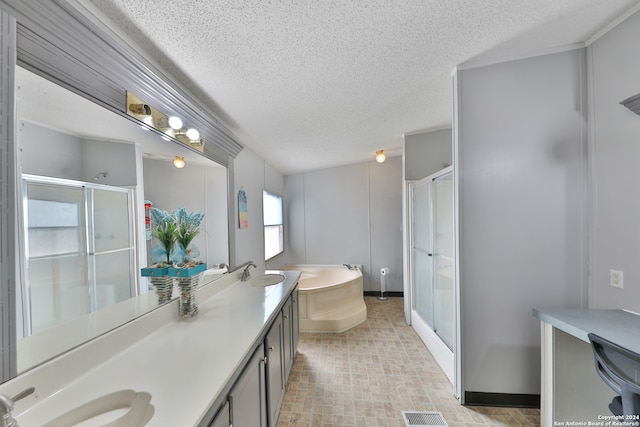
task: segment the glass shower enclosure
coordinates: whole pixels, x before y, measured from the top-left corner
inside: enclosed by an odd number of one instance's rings
[[[410,275],[411,303],[411,324],[433,354],[445,372],[453,382],[456,321],[455,279],[454,198],[453,171],[450,167],[424,179],[409,184],[410,204]]]
[[[135,255],[135,240],[133,226],[133,190],[96,184],[28,175],[22,175],[24,232],[23,242],[24,260],[22,296],[22,326],[21,331],[24,336],[32,335],[67,321],[83,316],[132,297],[136,294]]]

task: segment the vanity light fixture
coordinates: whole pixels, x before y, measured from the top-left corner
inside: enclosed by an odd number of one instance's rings
[[[129,104],[129,111],[130,111],[134,114],[145,116],[149,116],[152,114],[152,110],[150,106],[148,104],[140,103],[131,103],[133,104]]]
[[[166,138],[172,138],[173,140],[198,151],[204,153],[205,142],[198,130],[189,126],[182,118],[177,115],[168,115],[154,107],[130,92],[127,92],[127,114],[140,122],[141,125],[159,132],[161,137]]]
[[[172,116],[168,118],[168,124],[172,130],[178,130],[182,129],[183,123],[182,119],[176,116]]]
[[[191,128],[187,130],[185,136],[191,141],[198,141],[200,138],[200,134],[198,130],[194,128]]]
[[[385,162],[386,158],[386,155],[384,154],[384,150],[379,150],[375,152],[377,153],[376,154],[375,158],[376,162],[381,163]]]
[[[176,156],[174,160],[173,161],[174,166],[179,169],[180,169],[184,168],[186,164],[183,156]]]

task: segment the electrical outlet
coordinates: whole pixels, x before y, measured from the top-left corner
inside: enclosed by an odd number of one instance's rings
[[[610,270],[610,285],[614,287],[621,288],[623,288],[624,281],[623,272],[624,271],[614,270]]]

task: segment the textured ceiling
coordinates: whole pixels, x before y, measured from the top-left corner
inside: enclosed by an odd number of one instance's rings
[[[225,120],[241,142],[259,154],[278,170],[285,174],[371,160],[379,148],[400,155],[403,133],[451,126],[452,112],[451,72],[456,65],[466,62],[529,54],[585,41],[639,1],[632,0],[291,0],[88,0],[87,5],[113,28],[135,43]]]

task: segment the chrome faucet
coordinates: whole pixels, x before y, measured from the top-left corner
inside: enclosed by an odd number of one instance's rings
[[[359,267],[352,265],[348,264],[344,264],[342,265],[346,267],[346,268],[350,270],[354,270],[358,268]]]
[[[249,268],[252,267],[257,268],[257,266],[252,262],[245,267],[242,273],[241,280],[242,281],[244,282],[249,280],[251,278]]]
[[[2,417],[0,421],[0,427],[18,427],[18,423],[13,417],[11,413],[13,409],[15,402],[24,398],[30,395],[35,391],[35,387],[31,387],[19,393],[15,396],[10,398],[4,395],[0,394],[0,416]]]

